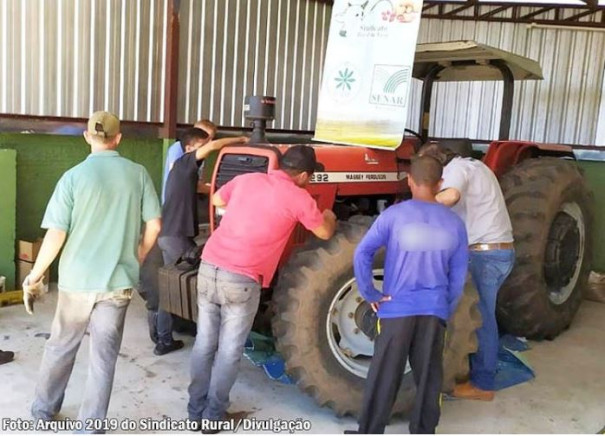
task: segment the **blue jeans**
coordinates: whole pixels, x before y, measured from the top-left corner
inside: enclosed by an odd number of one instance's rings
[[[501,286],[512,270],[516,254],[512,248],[507,250],[470,251],[470,261],[469,268],[474,283],[479,295],[479,308],[482,318],[482,325],[477,331],[479,346],[477,352],[471,355],[470,360],[471,371],[470,378],[473,385],[484,390],[493,390],[498,361],[499,336],[495,312],[498,292]]]
[[[251,278],[224,270],[202,261],[198,274],[198,331],[191,357],[191,382],[189,389],[188,415],[191,420],[209,419],[214,420],[223,420],[229,404],[229,393],[236,379],[246,340],[251,330],[255,316],[259,306],[261,286]]]
[[[34,401],[31,410],[33,417],[37,419],[51,420],[61,409],[67,384],[70,378],[78,349],[87,329],[90,333],[90,346],[88,375],[86,385],[74,388],[83,392],[83,398],[77,419],[83,422],[89,419],[106,419],[113,383],[116,363],[121,344],[126,313],[132,293],[131,289],[106,293],[59,292],[55,316],[52,324],[50,337],[46,343],[41,365]]]

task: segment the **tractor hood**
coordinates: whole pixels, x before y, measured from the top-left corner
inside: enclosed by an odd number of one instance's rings
[[[436,81],[497,81],[502,80],[502,74],[499,69],[490,64],[494,61],[505,63],[513,74],[515,80],[539,80],[543,79],[542,71],[539,63],[531,59],[472,41],[453,41],[449,42],[418,44],[416,50],[413,72],[413,76],[423,81],[433,67],[439,65],[445,67],[437,76]]]

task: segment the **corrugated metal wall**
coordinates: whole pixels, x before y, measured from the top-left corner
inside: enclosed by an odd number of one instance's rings
[[[163,117],[164,70],[167,0],[0,0],[0,113],[87,117],[92,110],[111,109],[124,119],[140,121],[161,121]],[[243,100],[246,95],[263,94],[277,96],[277,119],[270,127],[295,130],[314,129],[317,100],[331,11],[330,5],[313,0],[182,0],[181,15],[178,122],[191,123],[200,118],[209,118],[224,126],[243,126]],[[424,19],[421,25],[419,42],[473,39],[539,60],[544,70],[545,81],[517,83],[511,131],[511,138],[578,144],[595,144],[605,65],[605,33],[572,29],[529,29],[523,24]],[[442,137],[496,138],[498,129],[502,88],[498,83],[438,84],[434,93],[432,135]],[[420,87],[416,83],[408,116],[410,129],[418,129]]]
[[[603,74],[603,79],[601,99],[601,106],[600,104],[598,123],[595,144],[598,145],[605,145],[605,68]]]
[[[440,20],[428,19],[421,22],[419,42],[432,42],[467,39],[475,40],[537,60],[542,66],[545,80],[541,81],[516,82],[510,139],[516,139],[589,145],[596,143],[599,109],[603,96],[603,76],[605,68],[605,33],[601,31],[589,31],[576,28],[560,29],[528,28],[527,24]],[[468,137],[474,139],[495,139],[498,133],[502,92],[502,83],[481,83],[437,84],[433,96],[434,101],[431,134],[438,137]],[[408,122],[410,128],[417,129],[419,108],[420,89],[416,89]],[[524,8],[521,13],[530,13],[534,9]],[[496,7],[484,7],[486,12]]]
[[[124,119],[144,121],[160,121],[163,117],[163,65],[166,33],[165,18],[168,0],[0,0],[0,113],[77,117],[86,117],[94,110],[111,110]]]
[[[330,7],[324,3],[312,0],[190,0],[183,2],[181,8],[181,58],[178,120],[191,123],[198,119],[208,118],[223,126],[244,126],[243,104],[245,95],[269,95],[277,97],[277,109],[276,120],[270,127],[291,130],[309,130],[314,128],[317,98],[330,19]]]

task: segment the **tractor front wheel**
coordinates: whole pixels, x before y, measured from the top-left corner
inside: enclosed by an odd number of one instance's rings
[[[272,324],[278,350],[285,359],[288,372],[295,378],[299,387],[314,398],[319,405],[331,407],[337,414],[358,416],[362,402],[363,390],[373,351],[373,340],[376,335],[376,316],[367,303],[360,297],[353,271],[353,256],[355,248],[367,230],[371,219],[340,223],[338,230],[330,241],[312,240],[301,250],[292,255],[288,263],[281,271],[273,296],[275,315]],[[475,331],[480,325],[480,316],[476,307],[477,293],[468,286],[458,312],[448,327],[444,367],[444,388],[449,391],[457,378],[464,377],[468,371],[468,354],[475,351],[477,346]],[[403,414],[410,410],[414,396],[414,381],[408,365],[392,414]],[[382,287],[384,255],[380,253],[375,257],[374,276],[377,287]]]

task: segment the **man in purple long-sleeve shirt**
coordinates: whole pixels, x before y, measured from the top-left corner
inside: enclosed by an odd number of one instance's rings
[[[413,160],[407,180],[414,199],[390,207],[379,216],[356,249],[354,261],[356,279],[362,295],[378,312],[378,333],[366,384],[358,433],[384,433],[403,375],[408,355],[417,387],[416,398],[410,421],[410,433],[434,433],[440,417],[440,393],[442,382],[442,354],[446,323],[455,310],[463,290],[468,266],[468,243],[464,223],[455,213],[435,200],[441,184],[442,166],[435,158],[424,156]],[[374,255],[382,247],[386,247],[383,291],[379,291],[374,287],[372,270]]]

